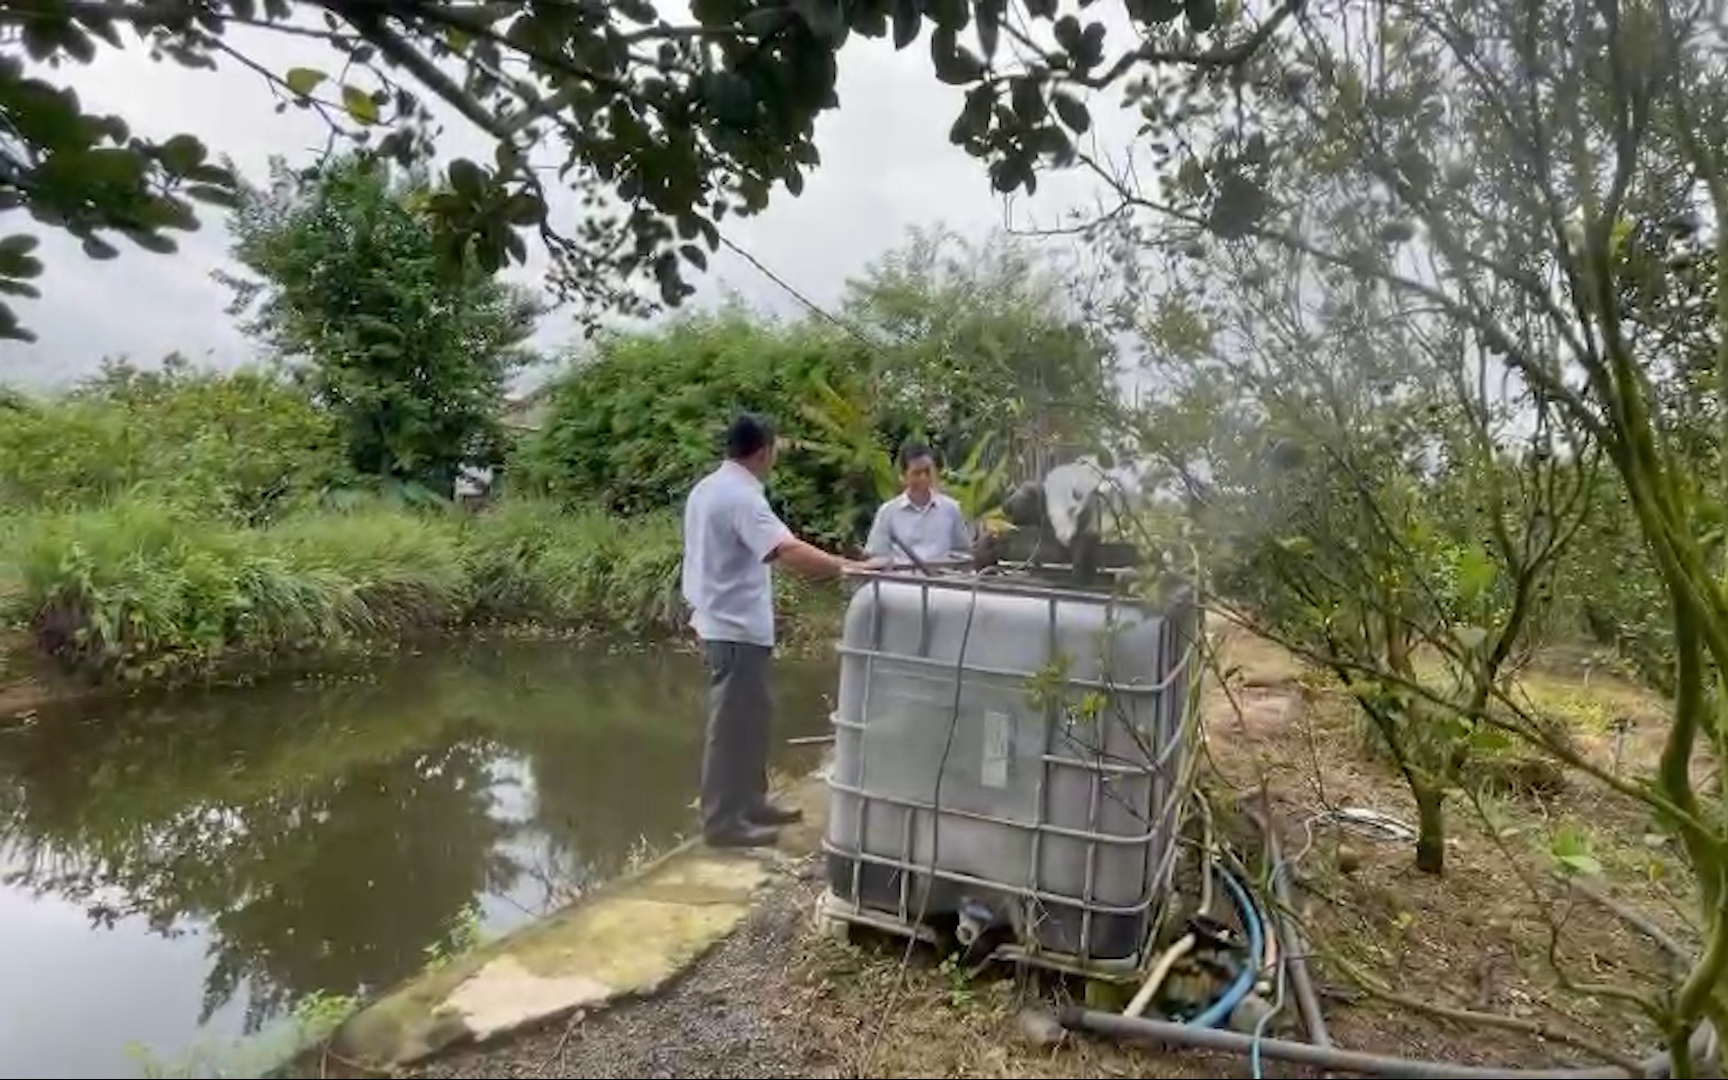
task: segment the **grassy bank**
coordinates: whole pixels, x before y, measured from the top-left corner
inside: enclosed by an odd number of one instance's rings
[[[409,509],[382,503],[293,514],[277,524],[255,528],[140,497],[89,510],[16,512],[0,519],[0,620],[27,636],[38,655],[61,671],[95,682],[138,682],[200,677],[299,655],[395,642],[421,633],[503,624],[651,639],[678,632],[685,618],[678,588],[680,549],[676,519],[662,513],[626,519],[521,500],[478,514]],[[782,600],[791,640],[824,631],[833,610],[820,593],[785,582]]]

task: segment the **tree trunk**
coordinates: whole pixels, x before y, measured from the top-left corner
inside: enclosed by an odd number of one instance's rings
[[[1445,867],[1445,831],[1443,811],[1443,788],[1423,782],[1410,785],[1416,801],[1418,831],[1415,862],[1418,869],[1426,873],[1442,875]]]

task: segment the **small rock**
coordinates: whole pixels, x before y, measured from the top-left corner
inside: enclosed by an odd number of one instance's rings
[[[825,915],[819,913],[817,917],[822,935],[831,941],[841,944],[846,944],[850,942],[852,929],[850,923],[840,918]]]
[[[1023,1040],[1031,1045],[1039,1047],[1052,1047],[1061,1043],[1066,1037],[1066,1031],[1049,1011],[1032,1008],[1020,1010],[1016,1017],[1016,1025]]]
[[[1260,995],[1251,993],[1243,998],[1232,1011],[1228,1022],[1231,1029],[1241,1033],[1251,1035],[1260,1030],[1263,1019],[1270,1016],[1272,1012],[1271,1006]]]
[[[1342,843],[1336,848],[1336,863],[1340,871],[1345,874],[1353,874],[1361,867],[1362,855],[1354,848]]]

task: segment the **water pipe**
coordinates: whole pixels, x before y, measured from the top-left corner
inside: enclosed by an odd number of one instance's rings
[[[1280,969],[1281,953],[1278,928],[1265,908],[1255,896],[1256,906],[1256,913],[1260,920],[1265,941],[1264,955],[1259,960],[1256,975],[1256,990],[1263,992],[1268,985],[1267,980]]]
[[[1307,965],[1307,945],[1293,919],[1294,905],[1289,883],[1292,868],[1283,858],[1276,831],[1269,815],[1256,819],[1266,837],[1267,851],[1272,864],[1271,883],[1277,908],[1275,918],[1285,954],[1285,972],[1309,1041],[1319,1047],[1330,1047],[1331,1041],[1318,996]]]
[[[1176,962],[1192,950],[1197,940],[1194,934],[1189,932],[1158,956],[1145,981],[1124,1010],[1123,1016],[1137,1017],[1142,1015]]]
[[[1297,936],[1283,912],[1285,967],[1313,1044],[1216,1029],[1217,1022],[1230,1014],[1254,980],[1258,968],[1251,962],[1232,986],[1199,1017],[1187,1024],[1073,1007],[1062,1008],[1056,1018],[1063,1028],[1160,1045],[1267,1058],[1320,1069],[1368,1076],[1412,1078],[1418,1080],[1614,1080],[1628,1076],[1664,1080],[1672,1073],[1670,1055],[1661,1052],[1638,1062],[1638,1072],[1630,1073],[1620,1066],[1523,1070],[1469,1066],[1339,1049],[1331,1044]],[[1252,957],[1261,957],[1261,923],[1255,906],[1234,873],[1218,867],[1219,878],[1235,904],[1249,933]],[[1260,820],[1274,858],[1272,885],[1285,912],[1291,910],[1286,864],[1278,854],[1269,820]],[[1708,1023],[1701,1025],[1691,1039],[1694,1055],[1708,1059],[1717,1053],[1716,1036]]]
[[[1529,1070],[1467,1066],[1346,1050],[1272,1038],[1257,1038],[1231,1031],[1206,1028],[1199,1025],[1125,1016],[1070,1006],[1059,1011],[1056,1019],[1064,1028],[1164,1046],[1186,1048],[1248,1056],[1256,1051],[1266,1058],[1317,1068],[1366,1076],[1412,1078],[1419,1080],[1614,1080],[1625,1077],[1666,1078],[1670,1072],[1670,1058],[1665,1052],[1640,1061],[1640,1072],[1632,1074],[1617,1066],[1567,1069]],[[1711,1041],[1707,1026],[1694,1035],[1693,1046],[1707,1051]]]
[[[1213,822],[1210,806],[1203,794],[1195,792],[1195,800],[1199,807],[1202,824],[1202,842],[1200,863],[1201,879],[1201,897],[1198,910],[1200,915],[1210,917],[1213,900],[1213,867],[1215,848]]]
[[[1288,963],[1276,966],[1274,974],[1276,987],[1275,997],[1271,1007],[1260,1014],[1253,1030],[1250,1057],[1250,1068],[1252,1080],[1264,1080],[1261,1048],[1270,1024],[1285,1007],[1288,984]],[[1274,939],[1270,926],[1268,932],[1269,941]]]
[[[1264,922],[1249,895],[1232,874],[1215,864],[1216,859],[1206,858],[1204,865],[1209,876],[1215,872],[1230,893],[1241,921],[1249,936],[1249,960],[1235,981],[1198,1016],[1188,1022],[1215,1027],[1227,1020],[1234,1008],[1252,989],[1266,965],[1262,929]],[[1146,979],[1121,1014],[1131,1018],[1142,1015],[1177,961],[1194,949],[1198,942],[1196,935],[1189,933],[1180,938],[1156,958]]]
[[[1248,936],[1248,962],[1244,964],[1233,983],[1199,1015],[1186,1025],[1198,1028],[1218,1028],[1227,1020],[1235,1008],[1252,990],[1258,979],[1260,961],[1265,953],[1261,920],[1250,897],[1233,872],[1221,867],[1217,878],[1234,903]]]

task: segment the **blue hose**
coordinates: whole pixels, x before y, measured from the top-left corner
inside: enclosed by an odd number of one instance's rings
[[[1200,1014],[1188,1022],[1188,1026],[1215,1028],[1223,1026],[1237,1005],[1250,993],[1257,979],[1257,969],[1264,952],[1263,932],[1258,913],[1244,888],[1233,873],[1220,866],[1218,879],[1229,893],[1248,935],[1249,945],[1249,960],[1242,968],[1234,982],[1210,1005]]]

